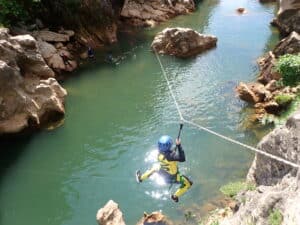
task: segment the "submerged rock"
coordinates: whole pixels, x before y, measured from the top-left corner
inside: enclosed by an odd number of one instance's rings
[[[182,58],[193,56],[211,48],[215,47],[218,39],[214,36],[204,35],[197,32],[191,29],[187,28],[167,28],[160,32],[156,35],[151,45],[151,49],[156,52],[162,54],[173,55],[179,57],[184,57]]]
[[[107,202],[107,203],[104,207],[98,210],[96,217],[96,219],[99,225],[125,225],[123,214],[119,208],[118,204],[111,200]]]
[[[186,14],[195,10],[195,5],[194,0],[146,0],[148,1],[142,0],[125,0],[124,5],[121,12],[121,17],[126,21],[131,24],[135,26],[150,26],[156,23],[162,22],[167,20],[178,15]]]
[[[237,8],[236,10],[239,14],[243,14],[247,13],[246,9],[242,7]]]
[[[38,128],[50,122],[60,119],[64,114],[64,98],[67,93],[57,82],[54,78],[54,73],[45,62],[37,46],[37,42],[32,36],[28,35],[10,36],[7,29],[0,29],[0,49],[1,53],[0,58],[0,120],[0,135],[7,134],[12,134],[20,132],[26,129]]]

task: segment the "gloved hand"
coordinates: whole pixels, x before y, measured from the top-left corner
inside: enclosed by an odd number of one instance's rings
[[[176,139],[176,143],[177,147],[179,145],[181,145],[181,140],[180,139]]]
[[[136,173],[136,180],[139,184],[140,183],[142,182],[141,178],[141,174],[140,170],[137,170]]]

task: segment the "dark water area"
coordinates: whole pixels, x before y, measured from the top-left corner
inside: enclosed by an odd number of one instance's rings
[[[145,211],[161,210],[174,220],[183,220],[185,211],[194,209],[219,195],[219,187],[228,182],[244,178],[253,158],[253,154],[240,147],[224,141],[187,125],[182,132],[182,142],[188,161],[180,165],[181,172],[189,176],[194,182],[192,189],[175,204],[169,200],[169,194],[175,189],[157,185],[153,179],[137,185],[134,174],[137,169],[145,170],[152,164],[156,141],[162,133],[176,137],[179,120],[175,106],[169,93],[159,65],[149,46],[156,33],[166,27],[175,26],[189,27],[203,33],[216,35],[218,39],[218,47],[198,56],[188,59],[178,59],[163,55],[161,59],[185,117],[230,137],[254,146],[258,140],[252,132],[245,131],[241,125],[246,113],[245,104],[236,98],[233,87],[240,81],[254,81],[257,70],[256,59],[273,46],[278,39],[278,32],[268,25],[274,15],[276,5],[263,5],[253,0],[230,1],[226,0],[203,0],[199,4],[196,12],[186,16],[181,16],[154,28],[148,28],[137,33],[120,33],[120,43],[104,52],[97,53],[95,61],[87,62],[74,76],[63,83],[69,94],[66,100],[66,117],[63,125],[57,129],[49,131],[45,130],[32,136],[10,142],[0,141],[2,154],[0,172],[0,225],[79,225],[96,224],[95,217],[97,210],[110,199],[116,200],[123,211],[127,224],[135,224]],[[240,16],[234,11],[239,7],[245,7],[249,13]],[[108,51],[112,52],[114,63],[106,63],[105,58]]]

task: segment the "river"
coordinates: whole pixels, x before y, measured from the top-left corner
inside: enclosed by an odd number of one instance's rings
[[[253,154],[240,147],[221,140],[216,137],[187,125],[183,128],[182,143],[186,152],[187,162],[181,164],[180,170],[194,181],[194,185],[188,193],[176,204],[169,200],[169,187],[161,187],[151,180],[140,184],[136,184],[134,174],[137,169],[146,170],[151,164],[152,153],[160,135],[169,134],[175,137],[178,131],[178,117],[175,106],[169,93],[159,65],[150,48],[154,35],[165,27],[172,26],[190,27],[200,32],[216,35],[218,39],[217,47],[196,57],[184,60],[162,55],[161,59],[185,117],[230,137],[254,146],[258,141],[253,132],[243,130],[242,121],[247,111],[244,104],[235,97],[234,88],[238,81],[254,81],[257,70],[256,59],[273,46],[278,39],[278,34],[269,24],[276,9],[275,5],[262,5],[256,0],[203,0],[199,4],[196,12],[186,16],[180,16],[155,28],[144,29],[137,33],[120,33],[120,43],[111,50],[117,62],[113,65],[103,61],[104,53],[99,52],[95,61],[87,62],[82,68],[63,83],[69,94],[66,100],[66,117],[63,125],[55,130],[44,130],[34,135],[12,142],[2,142],[1,151],[6,153],[1,157],[0,178],[0,225],[96,225],[95,214],[110,198],[118,202],[128,225],[135,224],[144,211],[161,210],[174,220],[183,220],[185,213],[196,205],[200,206],[219,195],[219,187],[228,182],[244,178],[253,158]],[[242,6],[249,12],[244,15],[237,15],[235,9]]]

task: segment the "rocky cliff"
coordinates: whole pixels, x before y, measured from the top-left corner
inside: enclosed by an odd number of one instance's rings
[[[297,170],[290,166],[279,162],[258,154],[256,155],[253,163],[249,171],[248,179],[257,183],[258,186],[255,191],[249,191],[239,194],[238,198],[240,203],[239,209],[233,216],[222,221],[221,225],[238,225],[245,224],[268,225],[269,223],[271,213],[278,210],[282,216],[282,225],[300,225],[300,171],[297,178]],[[290,117],[284,126],[278,128],[263,138],[261,142],[258,144],[258,148],[296,163],[300,164],[300,109],[294,115]]]
[[[300,33],[300,0],[279,0],[279,10],[277,14],[277,18],[273,21],[273,24],[276,25],[283,34],[288,34],[292,32],[293,31]]]
[[[49,67],[44,60],[38,48],[37,42],[32,36],[28,35],[10,36],[7,29],[1,28],[0,31],[0,135],[16,133],[29,129],[40,127],[51,121],[59,120],[64,114],[64,98],[67,93],[58,83],[54,78],[55,74]]]
[[[195,10],[195,5],[194,0],[136,0],[125,0],[125,2],[121,12],[121,16],[124,21],[132,25],[137,26],[151,26],[157,24],[155,23],[163,22],[178,15],[186,14]]]

